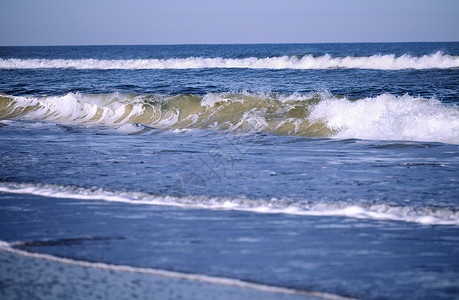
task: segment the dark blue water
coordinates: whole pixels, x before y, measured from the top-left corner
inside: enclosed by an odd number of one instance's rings
[[[300,70],[207,69],[175,70],[98,70],[42,69],[22,70],[0,69],[0,92],[13,95],[56,95],[76,92],[96,94],[118,92],[122,93],[199,94],[246,91],[253,92],[303,93],[327,90],[334,94],[360,98],[387,93],[398,95],[408,93],[414,96],[432,97],[436,96],[444,101],[457,101],[457,87],[459,83],[456,70],[447,69],[407,70],[390,71],[353,69]],[[4,59],[14,58],[23,59],[89,59],[108,60],[192,58],[196,57],[213,58],[217,57],[240,59],[251,57],[262,58],[311,55],[317,57],[328,54],[334,57],[366,57],[374,55],[411,55],[415,57],[432,54],[438,51],[446,55],[459,55],[459,43],[371,43],[369,44],[324,44],[238,45],[115,46],[45,47],[0,47],[0,57]]]
[[[395,43],[391,44],[321,44],[41,47],[1,47],[0,57],[0,240],[19,243],[18,248],[81,260],[234,278],[258,283],[370,299],[458,299],[459,261],[459,108],[459,43]]]

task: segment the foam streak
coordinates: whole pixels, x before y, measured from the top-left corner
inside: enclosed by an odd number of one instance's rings
[[[154,195],[138,192],[111,192],[100,189],[96,191],[80,188],[65,186],[30,184],[0,183],[0,192],[22,194],[27,194],[58,198],[63,198],[87,200],[98,200],[139,205],[157,205],[174,206],[195,209],[226,210],[246,211],[248,212],[285,214],[309,216],[338,217],[343,217],[360,219],[397,221],[418,223],[428,225],[452,225],[459,226],[459,212],[448,208],[440,209],[426,207],[417,209],[407,206],[391,206],[383,204],[376,204],[365,206],[355,203],[342,202],[330,203],[294,203],[290,204],[276,203],[270,200],[259,199],[255,200],[240,198],[224,198],[200,196],[179,197]]]

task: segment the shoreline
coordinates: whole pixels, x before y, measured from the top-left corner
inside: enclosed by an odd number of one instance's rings
[[[97,263],[68,259],[45,254],[29,252],[13,248],[3,241],[0,245],[0,295],[9,299],[29,297],[53,299],[54,298],[79,299],[98,299],[102,298],[119,299],[280,299],[328,299],[332,300],[349,299],[336,295],[310,291],[302,291],[247,282],[234,279],[182,273],[161,270]]]

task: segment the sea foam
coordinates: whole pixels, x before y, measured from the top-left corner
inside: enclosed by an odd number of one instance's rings
[[[213,58],[197,57],[162,59],[140,59],[118,60],[80,59],[22,59],[16,58],[0,59],[0,69],[41,69],[46,68],[81,69],[187,69],[214,68],[238,68],[261,69],[368,69],[391,70],[416,69],[440,69],[459,68],[459,57],[436,52],[436,53],[417,57],[406,54],[399,56],[392,54],[378,54],[370,56],[359,56],[333,57],[328,54],[321,56],[306,55],[302,56],[289,56],[258,58],[254,57],[242,58],[223,58],[219,57]]]
[[[310,122],[321,120],[325,122],[327,127],[336,131],[335,138],[353,138],[379,140],[405,140],[418,141],[441,142],[459,144],[459,109],[455,106],[447,106],[435,99],[428,99],[406,95],[398,97],[390,94],[384,94],[379,96],[351,101],[345,98],[340,99],[332,97],[323,100],[313,107],[309,118]]]
[[[198,196],[187,196],[181,197],[156,195],[140,192],[108,191],[100,188],[96,190],[69,186],[16,183],[0,182],[0,192],[37,195],[49,197],[88,200],[102,200],[102,201],[144,205],[162,205],[201,209],[246,211],[258,213],[274,213],[309,216],[342,217],[376,220],[387,220],[409,222],[431,225],[459,225],[459,211],[447,208],[442,209],[426,207],[415,208],[408,206],[400,206],[381,204],[364,205],[350,202],[319,202],[311,203],[284,201],[278,201],[274,199],[256,199]]]

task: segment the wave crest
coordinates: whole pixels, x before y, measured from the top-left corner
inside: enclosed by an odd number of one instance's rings
[[[459,68],[459,56],[446,55],[440,52],[436,53],[417,57],[406,54],[399,56],[393,54],[365,56],[361,57],[354,56],[338,57],[333,57],[328,54],[316,57],[311,55],[259,58],[253,57],[237,59],[231,58],[211,58],[197,57],[162,59],[140,59],[118,60],[80,59],[20,59],[16,58],[0,59],[0,69],[41,69],[46,68],[81,69],[188,69],[215,68],[238,68],[261,69],[368,69],[391,70],[416,69],[440,69]]]
[[[61,124],[81,124],[111,126],[120,126],[134,123],[164,129],[205,129],[230,132],[267,132],[276,134],[315,137],[352,138],[379,140],[407,140],[459,144],[459,107],[452,105],[446,105],[435,99],[385,94],[374,97],[353,100],[324,93],[303,95],[297,94],[290,95],[239,93],[196,95],[178,95],[174,96],[156,95],[136,95],[118,94],[86,95],[69,93],[63,96],[34,97],[0,96],[0,119],[9,119],[50,121]]]

